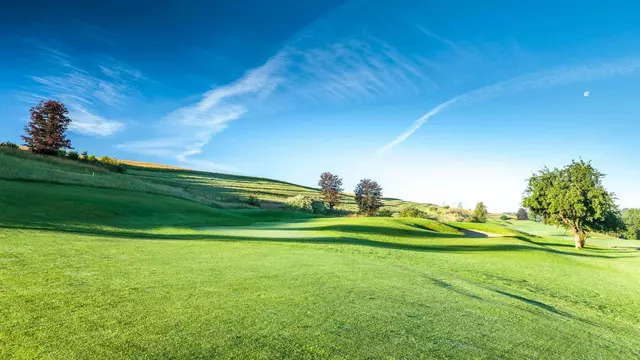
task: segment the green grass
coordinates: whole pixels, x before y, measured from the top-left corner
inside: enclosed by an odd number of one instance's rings
[[[126,174],[120,174],[108,171],[104,167],[96,166],[79,161],[74,161],[51,156],[39,156],[23,150],[15,150],[0,147],[0,179],[40,182],[75,185],[90,187],[119,189],[159,194],[177,197],[195,201],[212,206],[223,206],[211,194],[204,192],[195,192],[185,188],[147,181],[138,177]]]
[[[251,195],[257,195],[265,208],[280,208],[286,198],[301,194],[320,199],[321,194],[318,189],[265,178],[166,168],[159,165],[129,162],[128,171],[124,174],[109,172],[105,168],[77,161],[48,156],[38,156],[24,150],[17,150],[0,147],[0,179],[44,182],[102,188],[111,188],[165,195],[181,198],[220,208],[251,208],[247,204],[247,198]],[[357,209],[353,195],[343,194],[342,205],[337,209],[347,212],[355,212]],[[396,211],[405,204],[416,204],[411,202],[389,198],[384,201],[386,208]]]
[[[506,227],[519,231],[530,234],[543,237],[551,237],[568,241],[573,242],[574,238],[570,230],[560,227],[548,225],[533,221],[510,220],[510,221],[504,223]],[[625,246],[637,243],[636,241],[627,241],[602,234],[594,233],[596,234],[591,234],[587,240],[587,243],[598,245],[611,246]]]
[[[322,218],[270,209],[234,210],[140,191],[34,182],[0,180],[0,358],[110,359],[277,358],[398,358],[637,359],[640,355],[640,303],[637,298],[640,281],[640,250],[589,245],[582,251],[573,250],[571,242],[562,238],[529,236],[498,222],[483,224],[447,223],[418,219],[376,218]],[[471,238],[463,236],[461,228],[496,233],[503,237]]]

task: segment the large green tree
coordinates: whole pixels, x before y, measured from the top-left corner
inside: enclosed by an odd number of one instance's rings
[[[623,220],[627,228],[627,230],[624,234],[627,239],[640,239],[640,209],[636,208],[631,209],[627,209],[623,211]]]
[[[329,172],[325,172],[320,175],[318,186],[320,186],[324,200],[328,204],[329,209],[333,210],[335,206],[339,205],[341,200],[340,192],[343,191],[342,184],[342,179],[337,175],[333,174]]]
[[[596,169],[588,162],[581,161],[575,161],[561,169],[555,168],[551,170],[546,168],[528,179],[528,185],[523,198],[523,205],[528,208],[533,215],[541,217],[544,223],[561,226],[571,229],[574,235],[575,247],[579,249],[583,248],[590,233],[595,232],[611,232],[620,231],[624,226],[621,219],[620,212],[614,201],[614,194],[607,191],[602,184],[603,174]]]
[[[355,195],[355,200],[359,208],[359,212],[370,216],[375,214],[379,208],[383,205],[382,200],[382,189],[377,182],[369,179],[362,179],[357,185],[354,191]]]

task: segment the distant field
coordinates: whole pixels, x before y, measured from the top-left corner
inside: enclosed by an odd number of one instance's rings
[[[133,167],[147,168],[154,169],[162,169],[183,170],[189,170],[187,169],[173,166],[151,163],[138,161],[126,160],[120,160],[120,162]]]

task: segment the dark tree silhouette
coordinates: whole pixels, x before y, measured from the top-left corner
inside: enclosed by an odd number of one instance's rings
[[[329,172],[325,172],[320,175],[320,179],[318,185],[321,189],[324,200],[332,211],[334,207],[340,204],[341,198],[340,192],[343,191],[342,184],[342,179],[335,175]]]
[[[383,204],[381,200],[382,196],[382,189],[377,182],[369,179],[362,179],[357,185],[354,191],[355,195],[355,200],[359,208],[359,212],[370,216],[375,214],[376,212]]]
[[[516,214],[517,221],[518,220],[528,220],[529,218],[527,211],[523,208],[519,208]]]
[[[35,153],[44,154],[55,154],[62,149],[72,149],[70,140],[66,139],[66,131],[71,121],[67,115],[68,111],[64,104],[60,102],[50,100],[45,102],[41,101],[38,105],[30,109],[30,123],[24,128],[26,134],[20,137],[24,140],[26,146]]]

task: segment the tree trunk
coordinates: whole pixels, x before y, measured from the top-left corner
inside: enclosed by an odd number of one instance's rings
[[[575,246],[576,249],[583,249],[586,241],[586,234],[582,233],[576,231],[574,234],[574,238]]]

